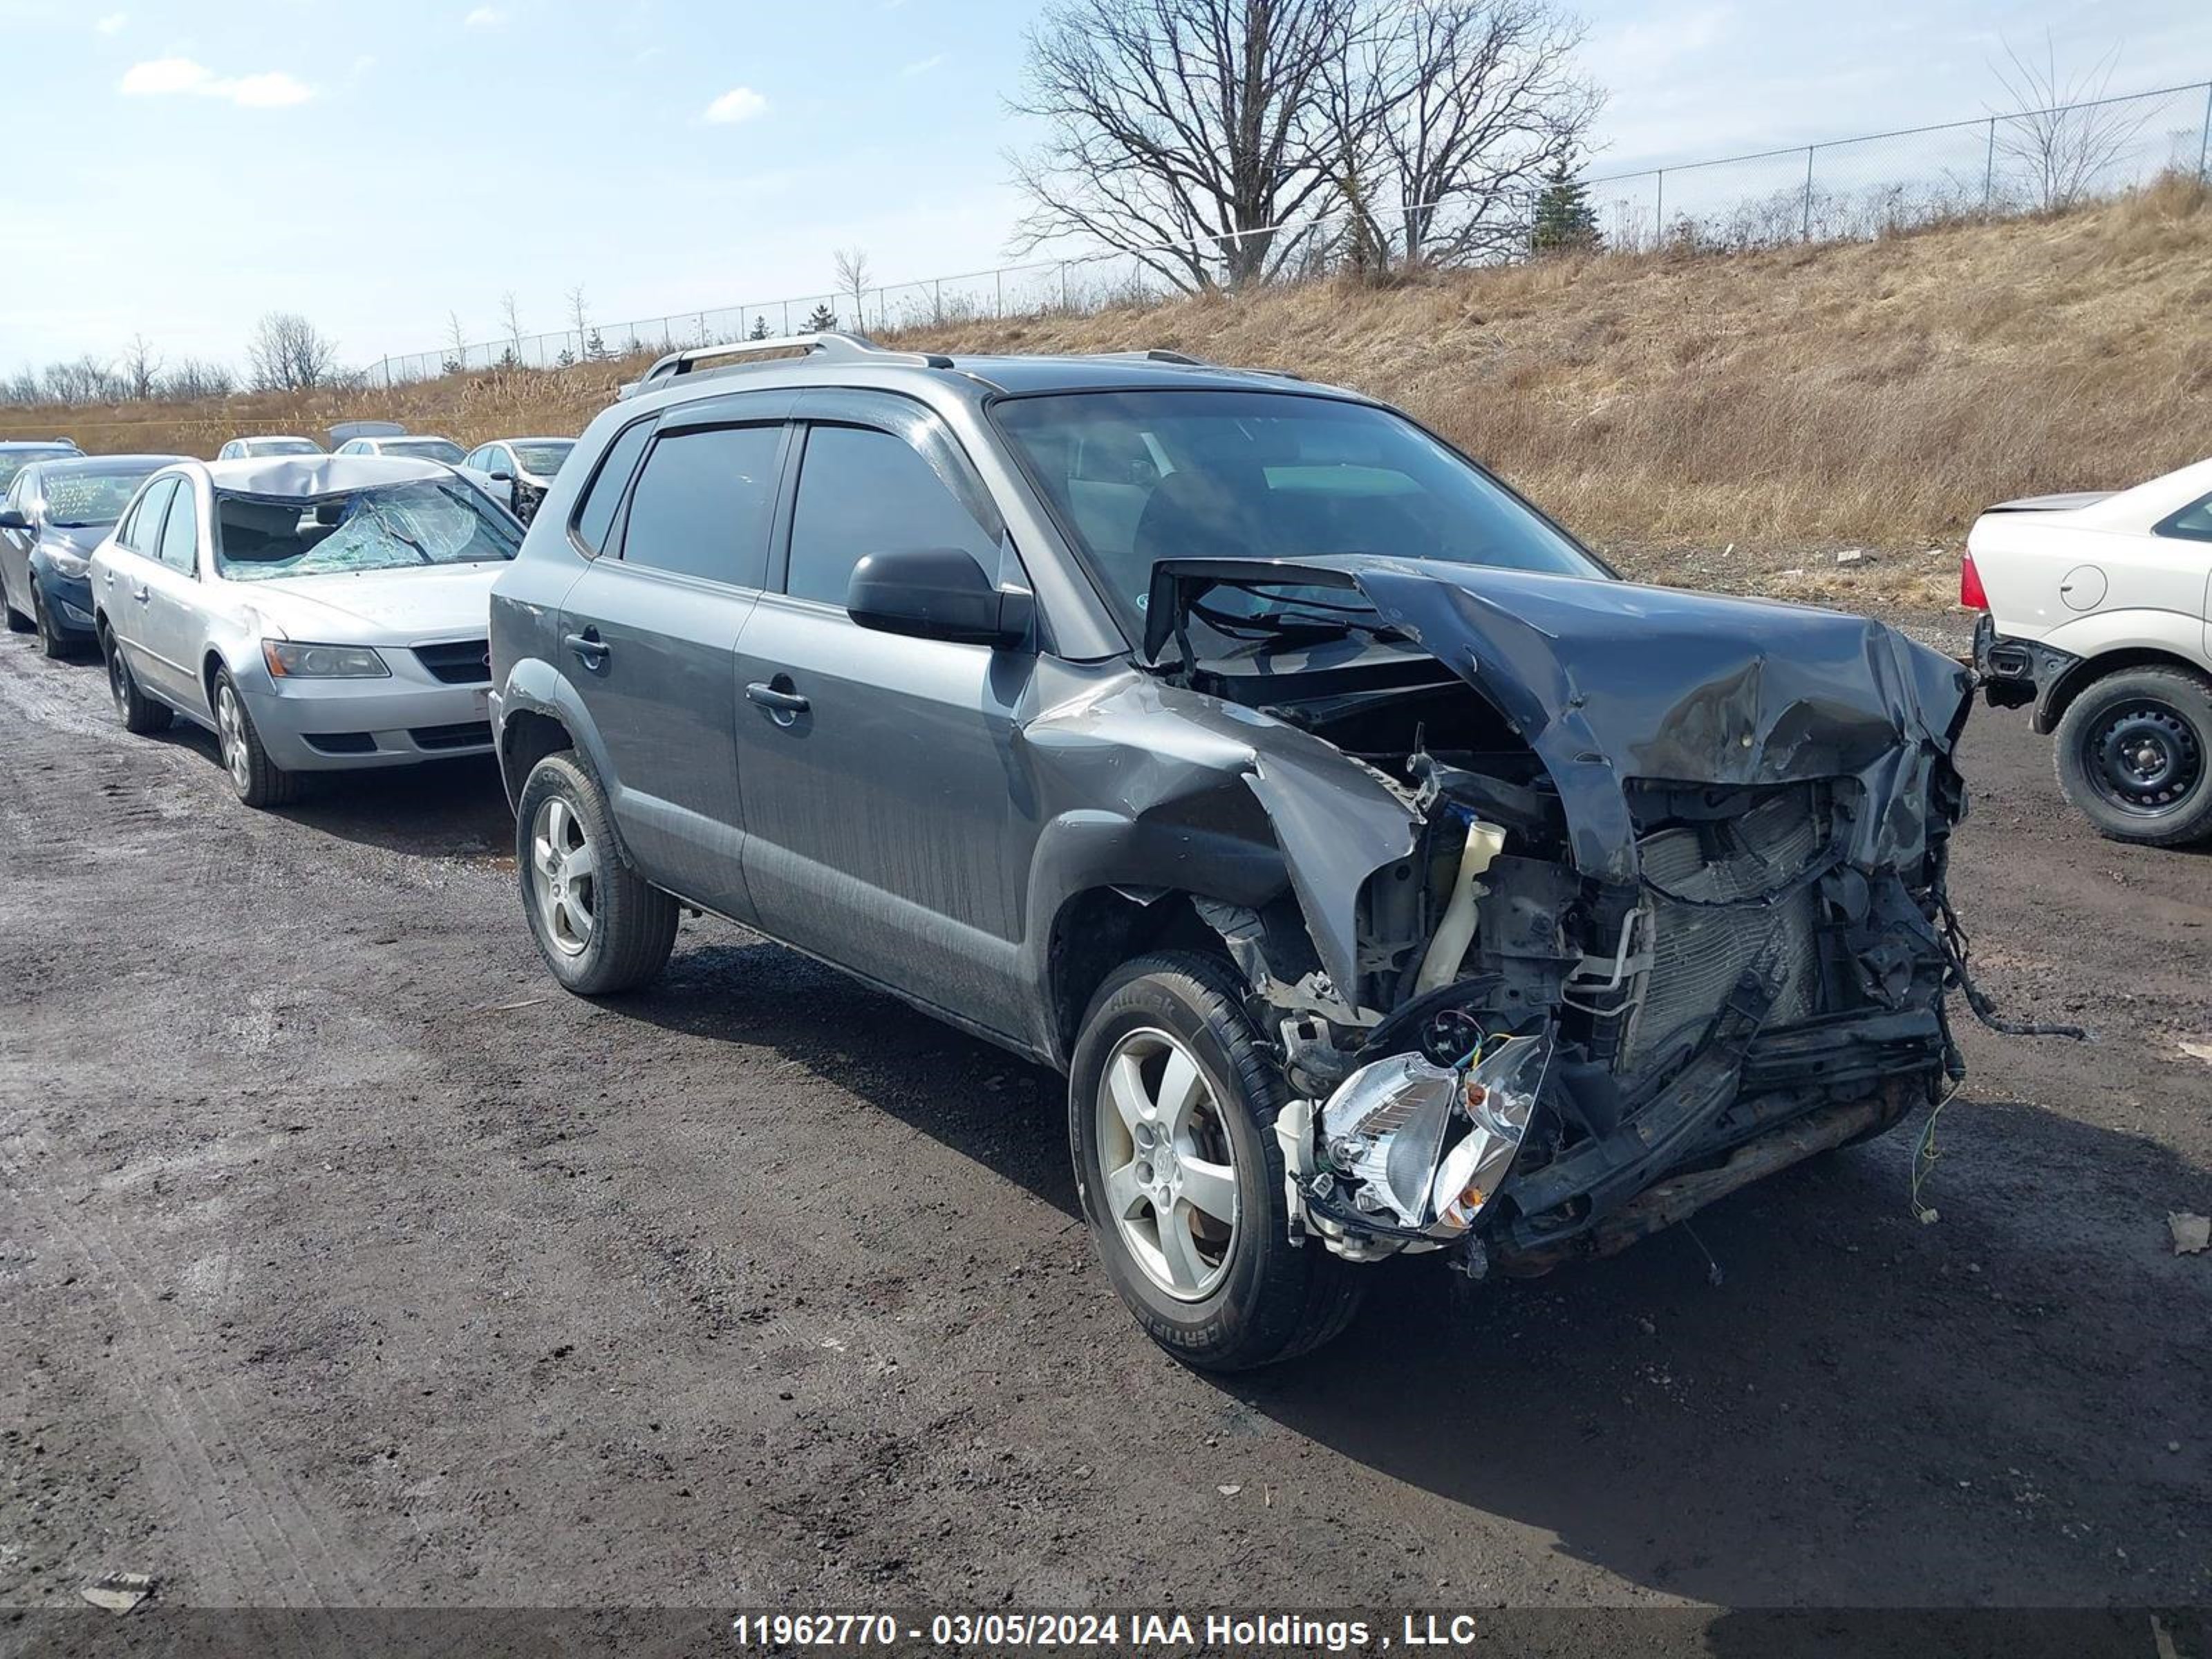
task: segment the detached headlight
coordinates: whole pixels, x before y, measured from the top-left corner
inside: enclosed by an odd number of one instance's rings
[[[370,647],[264,640],[262,650],[270,673],[276,678],[389,678],[390,671],[378,653]]]
[[[67,580],[82,580],[88,574],[88,560],[77,553],[53,548],[47,552],[48,563],[57,574]]]

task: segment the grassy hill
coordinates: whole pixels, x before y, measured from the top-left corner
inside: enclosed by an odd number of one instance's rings
[[[1227,362],[1281,368],[1398,402],[1496,469],[1639,575],[1814,597],[1937,602],[1954,581],[1952,559],[1928,558],[1990,501],[2044,490],[2123,485],[2212,453],[2212,194],[2197,180],[2173,177],[2127,198],[2055,216],[1931,228],[1880,240],[1755,252],[1567,258],[1376,286],[1340,282],[1064,316],[909,330],[898,343],[959,351],[1091,351],[1162,345]],[[578,430],[635,365],[591,365],[561,373],[470,374],[385,392],[239,397],[215,404],[0,413],[6,434],[67,430],[88,449],[185,449],[204,453],[237,430],[319,428],[342,417],[389,416],[471,444],[500,434]],[[1873,563],[1835,567],[1831,550],[1849,544],[1876,551]]]

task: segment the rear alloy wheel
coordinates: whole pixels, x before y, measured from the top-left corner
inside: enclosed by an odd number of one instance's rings
[[[604,794],[590,775],[566,751],[541,759],[528,775],[517,805],[517,866],[526,913],[541,955],[562,987],[580,995],[599,996],[630,990],[658,976],[671,953],[680,914],[676,900],[644,880],[620,855]]]
[[[112,702],[126,732],[145,736],[168,729],[174,719],[170,708],[146,696],[137,686],[119,644],[109,629],[102,627],[99,637],[106,666]]]
[[[219,670],[215,678],[214,699],[217,731],[224,765],[240,801],[252,808],[263,809],[285,805],[297,798],[298,777],[270,760],[242,698],[227,670]]]
[[[1239,1370],[1291,1358],[1333,1338],[1352,1318],[1363,1285],[1358,1273],[1315,1242],[1291,1243],[1282,1159],[1273,1122],[1285,1099],[1279,1077],[1243,1012],[1242,988],[1227,965],[1201,955],[1176,953],[1140,957],[1109,977],[1086,1014],[1070,1068],[1070,1139],[1084,1212],[1104,1269],[1127,1306],[1152,1339],[1183,1362],[1207,1370]]]
[[[2179,670],[2147,669],[2117,672],[2088,686],[2070,704],[2057,726],[2056,762],[2059,781],[2068,796],[2103,834],[2113,839],[2154,846],[2174,846],[2212,837],[2212,684]]]

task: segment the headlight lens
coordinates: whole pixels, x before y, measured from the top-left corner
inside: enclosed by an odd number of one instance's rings
[[[66,579],[79,580],[85,576],[88,569],[88,562],[85,557],[72,552],[57,549],[49,550],[47,556],[51,567],[56,574]]]
[[[263,653],[270,674],[276,678],[362,678],[389,677],[390,671],[375,649],[362,647],[276,641],[264,641]]]

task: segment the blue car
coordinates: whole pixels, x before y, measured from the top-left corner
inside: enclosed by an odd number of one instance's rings
[[[75,456],[33,461],[16,472],[0,510],[0,609],[11,632],[37,630],[45,655],[58,659],[95,642],[94,606],[88,579],[88,560],[112,527],[148,475],[183,458],[172,454]]]

